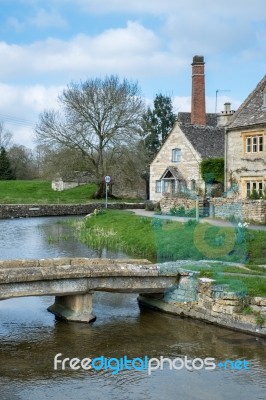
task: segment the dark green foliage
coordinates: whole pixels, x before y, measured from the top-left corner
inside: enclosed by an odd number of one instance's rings
[[[167,96],[161,95],[163,94],[159,94],[155,96],[154,105],[154,117],[156,122],[157,130],[158,134],[161,139],[162,144],[164,143],[168,136],[170,132],[170,131],[174,124],[176,119],[176,115],[173,112],[173,108],[171,98]]]
[[[7,153],[4,147],[1,147],[0,152],[0,180],[12,180],[16,179],[15,175],[12,170],[11,167],[10,162],[8,158]]]
[[[170,213],[172,216],[183,217],[196,217],[196,210],[194,209],[185,209],[185,207],[184,206],[180,206],[179,208],[174,207],[170,209]]]
[[[249,197],[250,197],[250,199],[256,200],[261,198],[263,196],[260,196],[259,192],[255,189],[253,189]]]
[[[147,110],[143,116],[142,124],[142,128],[144,132],[145,135],[149,135],[145,138],[145,147],[149,158],[153,158],[157,153],[161,145],[156,127],[156,120],[154,116],[154,112],[152,112],[149,106]]]
[[[149,107],[143,116],[142,127],[145,137],[145,146],[147,150],[149,158],[152,159],[157,153],[161,145],[165,142],[176,119],[176,116],[173,112],[173,108],[171,98],[167,96],[161,94],[157,94],[154,101],[154,106],[153,110]]]
[[[200,165],[202,178],[204,179],[206,183],[223,183],[224,179],[224,159],[222,158],[209,158],[211,159],[202,160]]]

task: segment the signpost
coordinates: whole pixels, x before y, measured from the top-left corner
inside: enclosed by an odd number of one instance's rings
[[[111,181],[111,177],[107,175],[108,176],[105,176],[106,192],[106,206],[105,208],[109,207],[108,206],[108,185]]]

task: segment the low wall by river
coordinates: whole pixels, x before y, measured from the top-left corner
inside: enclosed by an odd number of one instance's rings
[[[166,312],[186,317],[190,317],[217,325],[232,329],[250,333],[260,336],[266,337],[266,297],[252,297],[244,296],[240,293],[230,292],[227,285],[217,285],[214,280],[206,278],[198,278],[198,273],[191,271],[189,275],[181,276],[179,282],[178,286],[166,291],[161,296],[150,294],[141,294],[138,299],[140,304]]]
[[[0,219],[16,218],[27,217],[35,217],[56,216],[79,215],[84,215],[88,214],[92,212],[96,209],[100,209],[105,208],[105,203],[93,203],[89,204],[51,204],[47,205],[31,204],[22,205],[20,204],[16,205],[12,204],[11,205],[5,204],[0,204]],[[144,203],[124,203],[112,203],[108,204],[108,209],[144,209],[145,207]]]

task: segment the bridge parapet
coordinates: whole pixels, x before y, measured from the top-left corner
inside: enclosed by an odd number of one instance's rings
[[[55,304],[47,309],[59,317],[74,321],[90,321],[95,318],[92,311],[92,291],[103,291],[129,293],[163,293],[166,288],[176,288],[181,273],[178,267],[166,268],[159,264],[151,264],[148,260],[130,259],[105,259],[73,258],[55,258],[51,259],[27,260],[0,260],[0,300],[17,297],[30,296],[43,296],[52,295],[56,296]]]

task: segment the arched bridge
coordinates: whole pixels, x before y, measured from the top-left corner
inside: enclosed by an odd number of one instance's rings
[[[149,293],[160,293],[169,287],[176,286],[179,280],[180,274],[176,268],[164,268],[158,264],[150,264],[148,260],[122,259],[99,259],[77,258],[58,258],[54,259],[24,260],[0,260],[0,300],[17,297],[55,295],[55,303],[47,309],[58,317],[71,321],[90,322],[96,318],[92,310],[92,295],[94,291]]]

